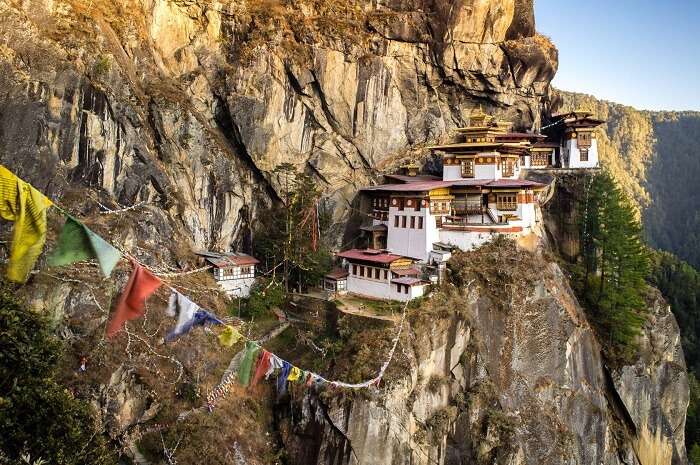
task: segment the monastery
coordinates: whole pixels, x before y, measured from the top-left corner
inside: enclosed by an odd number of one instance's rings
[[[361,193],[369,202],[371,223],[360,228],[366,233],[367,248],[347,250],[336,254],[342,260],[345,273],[336,271],[325,282],[325,288],[376,298],[406,301],[424,295],[429,285],[439,281],[453,250],[471,250],[500,235],[516,238],[533,232],[540,221],[539,196],[548,185],[524,179],[524,171],[531,169],[591,169],[599,166],[595,128],[604,122],[593,118],[590,112],[579,111],[553,116],[553,123],[542,129],[545,134],[511,132],[511,123],[499,121],[479,110],[471,115],[470,126],[457,129],[460,142],[429,147],[443,162],[442,176],[419,175],[419,165],[408,164],[403,175],[384,175],[384,184],[364,188]]]

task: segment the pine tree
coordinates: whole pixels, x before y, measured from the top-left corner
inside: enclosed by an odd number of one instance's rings
[[[279,264],[286,292],[294,287],[302,289],[318,282],[330,266],[331,260],[328,246],[323,239],[329,226],[330,220],[322,198],[322,194],[313,178],[304,173],[297,172],[294,166],[286,162],[276,168],[273,172],[281,189],[281,202],[272,208],[262,219],[261,233],[258,237],[257,250],[266,260],[270,268]]]
[[[585,305],[592,315],[601,339],[612,344],[609,348],[619,355],[630,349],[645,319],[645,304],[646,278],[649,272],[649,257],[642,239],[642,229],[633,206],[608,172],[604,171],[591,180],[586,198],[587,204],[583,206],[581,226],[583,273],[581,291]]]

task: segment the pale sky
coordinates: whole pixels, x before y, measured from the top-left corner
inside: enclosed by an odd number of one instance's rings
[[[660,110],[700,110],[700,47],[698,31],[700,27],[700,0],[535,0],[535,11],[538,31],[552,38],[559,51],[559,69],[553,83],[556,88],[591,94],[599,98],[633,106],[639,109]]]

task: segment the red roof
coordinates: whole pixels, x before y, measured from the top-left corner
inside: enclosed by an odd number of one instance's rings
[[[547,137],[544,135],[534,133],[514,132],[504,134],[496,135],[496,140],[503,139],[543,139]]]
[[[347,278],[349,274],[348,272],[342,269],[336,269],[332,271],[325,275],[326,278],[329,278],[335,280],[339,280]]]
[[[440,180],[440,178],[436,176],[430,175],[418,175],[414,176],[391,174],[385,174],[384,177],[405,183],[411,183],[425,181],[431,181]]]
[[[397,275],[401,277],[406,276],[418,276],[421,272],[417,269],[412,267],[410,268],[406,268],[392,269],[392,272],[397,274]]]
[[[512,179],[499,179],[490,181],[483,186],[488,187],[524,187],[541,188],[545,187],[545,184],[540,183],[533,181],[528,180]]]
[[[205,258],[206,261],[218,268],[223,268],[235,266],[254,265],[260,263],[257,259],[249,255],[241,253],[227,253],[205,252],[196,253]]]
[[[438,188],[451,186],[453,183],[449,181],[436,180],[438,181],[421,181],[402,184],[386,184],[367,187],[360,190],[364,191],[390,191],[403,192],[426,191]]]
[[[345,258],[349,260],[358,260],[371,262],[385,264],[389,264],[404,257],[386,252],[370,249],[351,249],[337,254],[338,257]]]
[[[431,284],[428,282],[417,278],[411,277],[402,277],[400,278],[394,279],[391,281],[392,283],[408,285],[411,286],[427,284]]]
[[[516,179],[501,179],[497,180],[489,179],[461,179],[453,181],[443,181],[421,182],[402,184],[386,184],[368,187],[361,189],[363,191],[381,191],[400,192],[429,191],[433,189],[451,187],[455,186],[462,187],[521,187],[542,188],[546,185],[532,181]]]
[[[534,144],[533,143],[532,148],[557,148],[561,146],[557,143],[553,142],[538,142]]]

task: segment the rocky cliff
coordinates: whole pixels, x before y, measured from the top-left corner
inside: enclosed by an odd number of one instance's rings
[[[535,253],[519,250],[514,244],[503,241],[457,257],[451,264],[452,286],[442,290],[415,312],[403,351],[410,367],[386,389],[367,398],[333,397],[330,402],[310,395],[303,399],[289,450],[302,451],[292,463],[347,464],[592,464],[686,464],[683,430],[688,399],[686,374],[677,326],[668,306],[656,294],[649,299],[651,318],[641,338],[638,358],[627,366],[609,368],[601,358],[601,348],[562,271],[541,248]],[[315,444],[302,449],[294,446],[294,440],[316,438]]]
[[[104,0],[26,1],[0,1],[0,24],[4,33],[0,53],[0,160],[57,199],[76,191],[82,208],[95,207],[94,198],[127,206],[142,202],[164,214],[176,234],[193,247],[250,248],[253,223],[261,208],[275,200],[278,184],[272,170],[285,161],[315,176],[335,210],[338,229],[342,229],[348,204],[359,187],[371,181],[377,173],[459,126],[477,103],[528,128],[539,120],[539,109],[557,65],[557,51],[549,41],[535,33],[531,0],[421,2],[344,0],[320,1],[257,0],[234,2],[169,0],[110,2]]]

